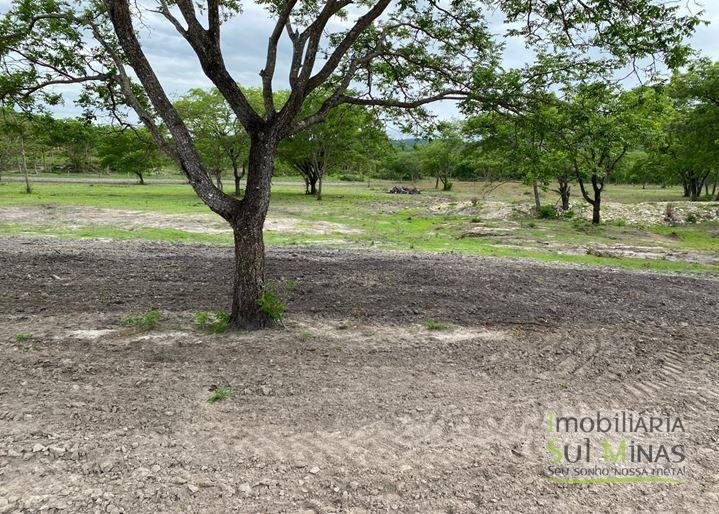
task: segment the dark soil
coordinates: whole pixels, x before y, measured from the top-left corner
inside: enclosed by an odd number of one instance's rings
[[[674,510],[713,511],[719,501],[718,407],[719,281],[707,278],[441,255],[295,249],[269,249],[269,277],[296,281],[284,328],[252,333],[207,334],[192,326],[194,311],[227,309],[231,264],[230,249],[140,242],[64,241],[0,237],[0,513],[61,509],[70,512],[164,512],[387,511]],[[545,414],[550,409],[590,414],[599,411],[665,412],[684,419],[688,475],[682,484],[562,485],[546,481]],[[153,308],[162,309],[160,325],[146,332],[122,325],[124,316]],[[212,405],[206,401],[216,387],[230,387],[233,396]],[[427,320],[449,324],[448,330],[426,330]]]

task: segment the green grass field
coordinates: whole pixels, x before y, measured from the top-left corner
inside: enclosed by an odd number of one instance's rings
[[[606,223],[597,227],[580,220],[535,220],[518,214],[506,219],[483,218],[470,207],[454,208],[477,203],[476,212],[486,203],[503,202],[509,207],[530,204],[529,188],[519,183],[508,183],[483,196],[485,185],[478,183],[456,183],[455,191],[447,193],[435,191],[428,180],[417,185],[424,189],[421,195],[390,195],[385,192],[390,183],[346,183],[327,187],[322,202],[305,195],[302,184],[286,184],[286,177],[278,177],[272,193],[269,219],[292,219],[300,229],[291,231],[266,231],[266,242],[270,245],[313,245],[390,250],[446,252],[567,262],[589,265],[605,265],[666,271],[719,272],[716,262],[699,258],[640,258],[591,254],[580,249],[594,245],[629,245],[656,248],[669,253],[691,253],[695,256],[719,256],[719,224],[715,221],[671,227],[665,225]],[[217,226],[217,220],[186,184],[117,185],[82,183],[34,183],[31,195],[24,194],[23,184],[0,182],[0,209],[34,206],[69,206],[157,213],[158,219],[190,215]],[[230,233],[182,230],[171,225],[132,227],[113,221],[111,211],[98,223],[50,223],[6,218],[0,220],[0,233],[177,241],[227,245],[232,243]],[[658,201],[681,201],[679,188],[647,188],[609,185],[605,201],[628,204]],[[315,227],[320,221],[337,224],[323,231],[301,229]],[[466,236],[478,227],[488,231],[488,235]],[[555,193],[544,192],[545,202],[555,202]]]

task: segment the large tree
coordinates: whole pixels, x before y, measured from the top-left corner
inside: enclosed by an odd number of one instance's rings
[[[234,183],[234,194],[239,197],[241,193],[240,183],[246,172],[249,153],[250,141],[247,133],[223,95],[215,88],[208,91],[200,88],[193,88],[175,103],[175,107],[190,131],[194,142],[206,168],[215,178],[218,189],[222,189],[221,177],[224,168],[228,166],[232,168]],[[245,89],[245,95],[250,103],[258,112],[262,112],[262,93],[256,89]]]
[[[719,178],[719,63],[714,63],[706,59],[701,59],[692,64],[684,73],[676,73],[666,90],[671,100],[671,108],[665,120],[664,135],[661,145],[653,147],[661,156],[664,164],[672,167],[674,173],[678,174],[684,187],[684,194],[695,202],[702,194],[703,186],[709,194],[709,182],[713,172],[715,176],[714,194],[716,191],[716,182]]]
[[[521,112],[494,112],[471,118],[465,127],[468,132],[479,137],[478,146],[507,172],[533,186],[535,205],[535,211],[538,215],[541,207],[539,188],[553,181],[557,183],[556,191],[560,196],[562,210],[568,211],[571,191],[571,179],[574,175],[568,155],[559,138],[560,130],[559,99],[553,94],[545,92],[541,94],[535,94],[531,102],[526,102]]]
[[[501,39],[491,34],[484,14],[495,8],[504,12],[513,32],[543,52],[557,52],[560,69],[586,63],[589,55],[611,56],[621,61],[658,54],[673,66],[687,55],[682,42],[698,21],[694,18],[679,16],[679,8],[659,0],[550,0],[532,3],[525,0],[440,1],[384,0],[256,0],[275,21],[267,39],[265,63],[261,72],[264,111],[255,110],[224,61],[221,40],[222,26],[232,16],[242,16],[242,4],[228,0],[160,0],[138,4],[127,0],[83,1],[55,0],[17,0],[0,23],[0,64],[6,73],[0,78],[0,95],[26,107],[32,98],[55,103],[58,97],[48,85],[84,83],[106,107],[130,106],[152,134],[158,145],[178,163],[201,200],[233,226],[236,260],[231,324],[237,327],[260,328],[271,321],[256,302],[264,287],[264,248],[262,230],[269,204],[272,173],[278,142],[323,121],[333,109],[343,104],[378,106],[393,109],[417,108],[432,101],[471,97],[477,102],[495,103],[500,95],[493,77],[501,56]],[[250,137],[247,186],[243,198],[226,195],[213,184],[188,127],[174,107],[141,44],[143,22],[151,13],[158,13],[191,46],[204,73],[225,99]],[[286,76],[291,92],[283,105],[275,103],[273,91],[278,52],[283,37],[292,51]],[[304,115],[303,104],[319,87],[331,92],[313,113]],[[159,127],[166,127],[169,137]]]
[[[559,147],[564,151],[571,166],[583,197],[592,207],[592,222],[597,225],[601,220],[602,196],[605,186],[623,163],[629,152],[642,141],[644,133],[650,130],[647,121],[656,110],[657,105],[652,90],[639,89],[623,93],[603,83],[582,84],[565,91],[565,97],[560,105],[555,127]]]
[[[306,194],[314,195],[318,200],[322,200],[322,187],[325,174],[330,170],[351,173],[358,171],[368,171],[385,156],[390,149],[389,139],[379,118],[365,106],[342,105],[330,112],[325,121],[290,137],[280,146],[280,156],[305,179]],[[314,102],[310,102],[310,109],[316,108],[325,99],[318,97]]]
[[[435,177],[435,188],[437,189],[441,181],[443,191],[450,191],[452,187],[452,179],[464,157],[464,152],[466,145],[461,133],[461,125],[454,123],[440,123],[428,142],[418,147],[419,161],[423,174]]]
[[[140,185],[145,185],[144,177],[147,172],[157,171],[163,163],[162,155],[145,128],[119,130],[109,127],[102,127],[102,131],[99,131],[97,149],[101,165],[112,171],[120,173],[132,173],[137,176]]]

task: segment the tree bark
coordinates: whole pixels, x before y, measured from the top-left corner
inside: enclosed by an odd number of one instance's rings
[[[601,221],[601,193],[595,193],[595,200],[592,205],[593,209],[592,214],[592,224],[599,224]]]
[[[233,226],[235,251],[235,266],[233,290],[233,297],[230,323],[233,327],[251,330],[261,329],[270,325],[272,321],[269,316],[260,309],[258,299],[263,292],[264,284],[265,256],[262,229],[265,220],[258,217],[248,216],[240,218]]]
[[[26,189],[26,193],[29,194],[33,191],[32,190],[30,183],[27,166],[26,156],[25,151],[24,138],[20,136],[21,158],[21,163],[22,169],[24,176]]]
[[[237,213],[230,221],[234,234],[235,256],[235,264],[230,325],[235,328],[254,330],[263,328],[273,324],[272,318],[259,307],[258,300],[264,290],[265,274],[265,257],[263,237],[263,228],[269,204],[271,181],[276,148],[275,138],[261,135],[253,138],[250,148],[248,175],[245,193]]]
[[[538,184],[536,180],[533,180],[532,187],[533,187],[533,191],[535,206],[535,215],[537,215],[538,217],[541,208],[541,204],[539,192]]]
[[[689,183],[687,179],[683,178],[682,180],[683,190],[683,197],[685,198],[689,198],[690,196],[690,190]]]
[[[570,207],[570,201],[571,187],[569,181],[566,177],[558,177],[558,188],[557,192],[559,193],[561,199],[562,209],[564,211],[568,211]]]
[[[242,166],[243,170],[242,173],[239,173],[239,164],[234,160],[232,164],[233,168],[234,186],[235,191],[234,192],[235,196],[241,196],[241,180],[245,173],[244,164]]]
[[[591,181],[593,192],[593,198],[589,196],[588,192],[585,186],[585,182],[580,173],[577,173],[577,178],[583,198],[592,206],[592,224],[599,224],[601,221],[601,195],[604,185],[604,179],[600,179],[595,175],[591,175]]]

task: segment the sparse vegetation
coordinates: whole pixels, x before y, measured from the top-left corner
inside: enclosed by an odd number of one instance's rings
[[[260,309],[276,322],[281,323],[287,308],[287,302],[288,298],[297,285],[293,279],[267,283],[262,293],[257,301]]]
[[[424,325],[427,330],[434,331],[438,331],[447,330],[450,328],[449,324],[442,322],[434,320],[427,320]]]
[[[2,367],[0,374],[1,480],[0,513],[49,510],[150,513],[182,510],[280,512],[341,510],[414,512],[640,510],[707,512],[716,509],[719,460],[715,458],[719,256],[719,63],[715,44],[719,1],[637,0],[222,0],[3,0],[0,16],[0,255]]]
[[[143,330],[151,330],[155,328],[162,315],[161,311],[158,309],[151,309],[145,313],[129,315],[123,320],[126,325]]]
[[[537,212],[537,218],[542,219],[553,219],[557,218],[557,213],[556,208],[552,205],[542,205]]]
[[[229,328],[230,316],[226,311],[219,310],[213,313],[201,311],[194,314],[195,324],[200,329],[215,334],[224,333]]]
[[[266,313],[272,319],[279,322],[283,318],[287,305],[284,299],[280,295],[274,286],[271,285],[266,287],[260,296],[257,301],[262,311]]]
[[[233,391],[228,387],[222,387],[214,390],[208,399],[208,403],[213,404],[228,399],[234,395]]]
[[[319,208],[316,201],[306,197],[297,185],[280,183],[274,187],[270,217],[293,220],[311,230],[276,230],[269,226],[264,238],[268,246],[291,245],[445,252],[504,257],[517,257],[541,260],[680,271],[719,271],[715,266],[676,260],[642,259],[629,257],[611,260],[568,252],[550,251],[542,242],[550,241],[570,249],[577,245],[609,243],[608,234],[618,243],[665,247],[669,250],[700,249],[704,252],[719,252],[719,238],[714,238],[719,222],[701,218],[697,224],[684,224],[688,202],[681,202],[682,191],[680,187],[637,186],[612,184],[604,199],[606,206],[632,212],[638,202],[673,202],[676,206],[680,238],[656,237],[668,226],[663,217],[665,205],[656,207],[656,221],[642,224],[628,223],[622,229],[607,223],[594,227],[586,220],[587,212],[576,205],[574,217],[554,220],[529,219],[526,200],[516,212],[506,214],[509,219],[497,218],[492,209],[511,208],[526,186],[514,181],[504,184],[484,200],[482,219],[471,210],[447,214],[446,195],[434,192],[434,181],[425,180],[417,183],[425,192],[424,196],[386,195],[387,183],[377,182],[370,186],[355,184],[332,185]],[[142,187],[99,184],[35,183],[32,195],[22,194],[20,184],[0,182],[0,193],[5,207],[17,209],[53,205],[58,206],[57,212],[87,206],[102,209],[120,209],[157,213],[158,225],[138,228],[112,226],[101,219],[80,227],[73,222],[44,221],[33,214],[33,220],[0,221],[0,234],[52,236],[66,238],[109,238],[121,240],[133,239],[225,245],[232,245],[232,234],[215,231],[200,232],[170,225],[181,214],[204,223],[203,206],[194,198],[188,184],[152,184]],[[482,183],[455,182],[456,209],[470,205]],[[521,229],[508,232],[506,237],[460,237],[465,233],[476,228],[489,230],[502,229],[518,221]],[[313,224],[326,222],[336,224],[318,231],[313,229]],[[550,192],[543,192],[542,202],[551,202]],[[688,230],[692,233],[691,239],[683,237]],[[714,212],[715,208],[707,205],[708,213]]]

